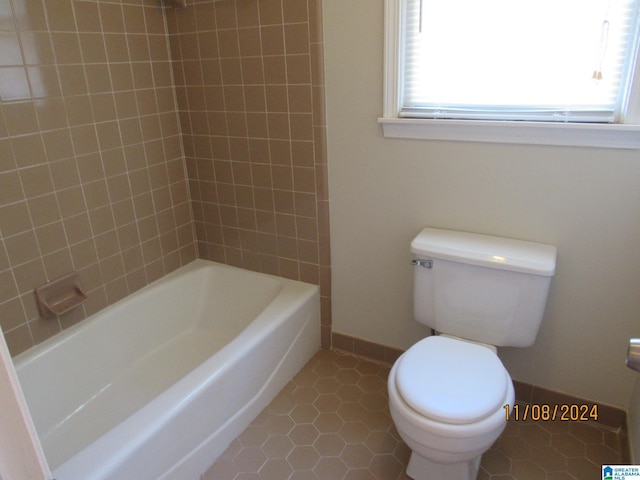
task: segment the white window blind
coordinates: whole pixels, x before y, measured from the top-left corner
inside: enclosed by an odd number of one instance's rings
[[[590,122],[613,123],[622,121],[637,55],[639,0],[404,0],[402,60],[400,67],[400,117],[568,122]]]

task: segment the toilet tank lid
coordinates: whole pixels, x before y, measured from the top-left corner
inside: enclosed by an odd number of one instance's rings
[[[555,272],[557,248],[551,245],[499,237],[449,230],[430,228],[425,228],[411,241],[411,252],[417,255],[448,260],[493,268],[547,276],[552,276]]]

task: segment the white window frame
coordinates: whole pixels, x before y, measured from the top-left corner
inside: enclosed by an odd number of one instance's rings
[[[400,102],[399,68],[401,64],[401,44],[402,0],[385,0],[384,85],[383,115],[378,121],[382,125],[384,137],[414,139],[482,142],[517,144],[570,146],[630,149],[640,149],[640,57],[636,54],[633,78],[625,114],[625,123],[601,124],[507,121],[461,120],[399,118]]]

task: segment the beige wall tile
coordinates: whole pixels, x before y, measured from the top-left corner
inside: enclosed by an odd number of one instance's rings
[[[13,315],[7,335],[13,354],[69,326],[196,256],[194,232],[198,233],[199,256],[306,281],[319,283],[318,231],[328,231],[328,217],[320,227],[316,219],[317,191],[324,191],[312,167],[325,142],[316,145],[313,128],[324,123],[322,102],[312,101],[310,61],[321,62],[321,57],[311,59],[309,39],[317,25],[317,3],[268,0],[259,3],[225,2],[167,11],[168,39],[162,12],[155,6],[66,0],[64,9],[25,0],[14,0],[15,23],[0,24],[4,67],[0,65],[2,113],[1,137],[7,136],[0,162],[0,183],[7,186],[0,195],[0,219],[4,217],[0,242],[8,254],[7,265],[0,264],[0,274],[11,271],[15,282],[0,292],[0,307]],[[40,323],[29,291],[66,268],[79,270],[91,296],[85,307],[52,323]],[[186,178],[182,150],[196,157],[188,165]],[[192,214],[199,220],[194,230]]]
[[[10,137],[19,136],[37,132],[38,126],[35,108],[33,102],[29,101],[6,103],[2,105],[2,109],[6,123],[7,132]],[[5,70],[0,68],[0,71]],[[19,141],[19,138],[14,141]]]
[[[193,258],[196,254],[184,170],[167,164],[183,161],[167,41],[162,10],[154,6],[71,0],[51,3],[15,0],[6,12],[10,21],[0,22],[0,119],[0,251],[0,275],[9,280],[0,291],[0,309],[9,316],[2,323],[11,351],[15,354],[44,339]],[[87,306],[53,321],[39,322],[32,293],[34,287],[72,269],[78,269],[91,294]],[[150,166],[165,172],[152,194],[149,178]],[[163,63],[130,64],[130,59],[143,62],[155,61]],[[142,258],[144,241],[148,263]],[[181,232],[175,219],[179,215]]]

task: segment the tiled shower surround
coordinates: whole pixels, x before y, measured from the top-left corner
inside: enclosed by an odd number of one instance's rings
[[[197,257],[319,284],[322,292],[323,336],[326,345],[330,336],[328,211],[324,120],[320,0],[187,0],[187,9],[174,9],[155,0],[4,0],[0,2],[0,322],[12,355],[23,351]],[[81,283],[90,298],[80,307],[55,319],[39,319],[32,289],[74,269],[79,272]]]

